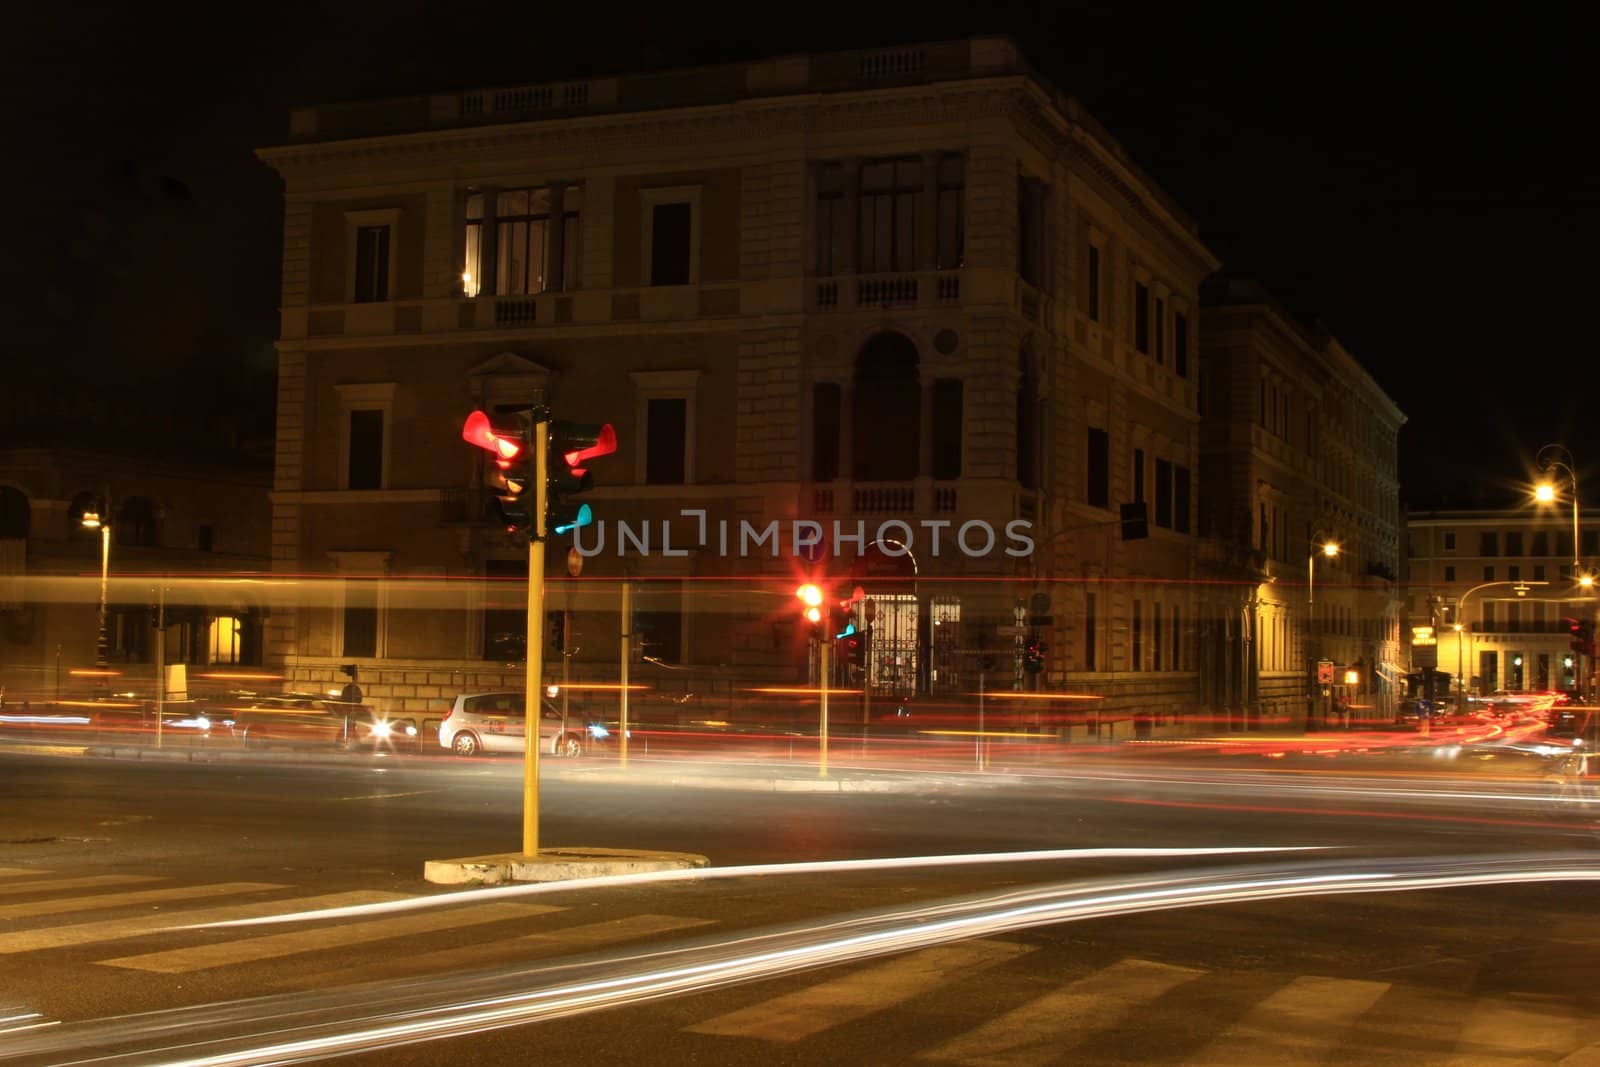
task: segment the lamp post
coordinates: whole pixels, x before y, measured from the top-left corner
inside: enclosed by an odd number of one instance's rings
[[[1550,584],[1547,580],[1521,580],[1517,581],[1494,581],[1481,583],[1470,588],[1457,599],[1455,630],[1458,636],[1458,660],[1457,664],[1458,702],[1458,710],[1464,711],[1466,703],[1463,662],[1461,654],[1461,635],[1467,623],[1466,607],[1468,598],[1476,591],[1496,586],[1509,585],[1515,589],[1519,597],[1525,596],[1528,589],[1535,586],[1546,586]]]
[[[99,592],[97,647],[97,666],[104,667],[108,665],[109,645],[108,616],[108,573],[111,527],[108,513],[105,517],[98,511],[85,511],[81,518],[81,524],[85,529],[99,529],[101,544],[101,572]]]
[[[1581,555],[1578,483],[1575,470],[1575,461],[1570,450],[1563,444],[1553,443],[1541,447],[1535,458],[1540,473],[1547,476],[1556,471],[1564,471],[1569,480],[1573,531],[1573,579],[1582,590],[1591,590],[1595,582],[1594,576],[1583,569]],[[1535,487],[1535,499],[1542,504],[1555,503],[1556,488],[1548,477]],[[1574,676],[1580,691],[1576,694],[1581,701],[1591,687],[1586,685],[1583,671],[1582,653],[1578,654]]]
[[[1321,635],[1316,621],[1314,607],[1314,591],[1315,561],[1319,553],[1330,560],[1338,557],[1341,545],[1330,538],[1324,538],[1319,546],[1314,536],[1308,556],[1307,623],[1308,633],[1316,638],[1315,644],[1316,654],[1312,659],[1310,684],[1308,688],[1308,730],[1316,701],[1316,687],[1321,684],[1317,679],[1317,664],[1320,660],[1322,651]]]

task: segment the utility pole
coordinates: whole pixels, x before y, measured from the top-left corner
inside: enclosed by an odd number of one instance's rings
[[[522,851],[525,856],[536,856],[539,849],[539,733],[542,717],[542,673],[547,509],[548,489],[547,485],[549,424],[547,414],[535,422],[534,489],[533,530],[530,539],[527,613],[525,727],[525,756],[523,782],[523,818]]]
[[[626,580],[622,583],[621,596],[621,624],[620,643],[621,647],[620,668],[620,717],[619,764],[625,768],[628,757],[629,735],[629,672],[631,656],[632,624],[632,583]]]

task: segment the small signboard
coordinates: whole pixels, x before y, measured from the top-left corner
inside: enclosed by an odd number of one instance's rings
[[[1433,646],[1437,644],[1434,626],[1418,626],[1412,628],[1413,637],[1412,646]]]
[[[1323,685],[1332,684],[1334,680],[1334,665],[1332,661],[1324,660],[1320,660],[1317,664],[1317,681],[1319,685]]]
[[[1413,645],[1412,662],[1413,669],[1436,669],[1438,664],[1438,651],[1436,643],[1430,643],[1425,645],[1419,644]]]

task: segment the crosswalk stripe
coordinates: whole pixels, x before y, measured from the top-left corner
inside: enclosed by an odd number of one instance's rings
[[[183,973],[390,939],[405,936],[534,916],[564,910],[557,906],[504,902],[447,910],[435,910],[294,931],[98,961],[100,965],[162,973]]]
[[[1374,1006],[1362,1016],[1341,1043],[1339,1062],[1343,1067],[1383,1067],[1400,1062],[1435,1063],[1454,1048],[1467,1016],[1474,1009],[1474,998],[1458,990],[1463,979],[1477,972],[1477,965],[1458,960],[1451,960],[1425,970],[1445,980],[1437,986],[1397,982]]]
[[[789,1043],[907,1001],[949,980],[970,977],[975,971],[1011,960],[1033,950],[1031,946],[981,939],[932,947],[693,1025],[684,1029],[692,1033],[743,1037]]]
[[[101,875],[33,882],[19,884],[9,883],[0,887],[0,895],[19,895],[42,892],[151,882],[163,880],[155,876],[129,875],[117,875]]]
[[[1524,1064],[1532,1060],[1545,1060],[1573,1051],[1580,1043],[1578,1031],[1579,1017],[1570,1007],[1497,998],[1482,998],[1475,1005],[1460,1033],[1455,1052],[1443,1062],[1451,1067]]]
[[[1321,1063],[1344,1032],[1390,988],[1389,983],[1302,975],[1264,999],[1186,1063],[1222,1067],[1245,1067],[1257,1064],[1274,1067]]]
[[[237,882],[192,886],[183,886],[76,897],[54,898],[0,905],[0,920],[59,914],[78,911],[97,910],[176,899],[203,898],[266,890],[284,889],[283,885],[271,883]]]
[[[1095,1033],[1111,1029],[1139,1007],[1206,973],[1202,970],[1128,958],[1056,989],[953,1039],[926,1054],[921,1058],[976,1067],[1032,1067],[1058,1061],[1064,1051]]]
[[[559,953],[570,953],[670,932],[713,924],[717,920],[661,915],[643,914],[477,944],[459,946],[407,956],[404,961],[384,961],[294,978],[288,983],[299,989],[311,982],[317,987],[353,984],[392,976],[400,964],[406,971],[447,972],[498,961],[519,962]]]
[[[88,922],[35,930],[0,933],[0,955],[118,940],[179,927],[265,916],[296,911],[374,903],[407,898],[407,894],[376,891],[356,891],[330,894],[292,900],[222,906],[183,912],[162,913]]]
[[[5,878],[18,877],[30,875],[49,875],[50,871],[36,868],[18,867],[0,867],[0,878]]]

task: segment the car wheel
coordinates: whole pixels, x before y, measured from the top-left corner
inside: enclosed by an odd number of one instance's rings
[[[452,743],[452,749],[456,755],[466,757],[478,755],[481,750],[481,743],[475,735],[469,732],[463,732],[456,735]]]
[[[559,754],[569,758],[576,758],[582,756],[583,752],[582,741],[578,735],[568,733],[559,740]]]

